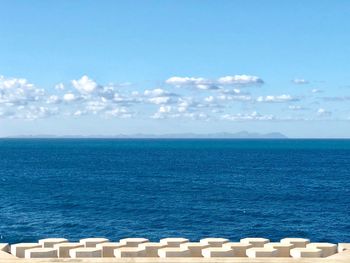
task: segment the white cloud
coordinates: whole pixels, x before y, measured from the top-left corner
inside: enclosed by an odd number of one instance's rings
[[[298,105],[290,105],[288,108],[291,110],[296,111],[305,110],[306,108],[302,106]]]
[[[248,113],[229,114],[225,114],[221,116],[222,121],[223,120],[238,121],[266,121],[273,120],[276,118],[272,115],[263,115],[258,113],[258,112],[255,111],[251,113],[246,114]]]
[[[262,79],[256,76],[244,75],[236,75],[232,76],[228,76],[222,77],[217,80],[218,83],[224,85],[256,85],[263,84],[264,82]]]
[[[90,93],[94,92],[97,88],[98,87],[97,83],[88,77],[88,76],[85,75],[80,78],[81,79],[76,80],[72,80],[72,84],[75,89],[76,89],[81,93]]]
[[[298,85],[309,84],[309,81],[302,78],[296,78],[292,80],[293,83]]]
[[[55,85],[55,89],[61,91],[59,90],[64,90],[65,88],[64,84],[62,83],[57,84]]]
[[[323,108],[319,108],[317,111],[317,115],[323,117],[331,116],[332,114],[332,112],[327,110]]]
[[[313,89],[310,91],[313,93],[322,93],[323,91],[319,89],[315,89],[317,88]]]
[[[257,98],[257,102],[277,103],[280,103],[293,101],[297,101],[300,100],[287,94],[282,94],[284,95],[273,96],[275,95],[270,95],[263,97],[265,96],[260,96]]]
[[[221,86],[247,86],[260,85],[264,83],[262,79],[256,76],[246,75],[235,75],[231,76],[227,76],[221,77],[215,80],[210,80],[205,78],[199,77],[179,77],[177,76],[171,77],[165,81],[167,84],[172,85],[176,87],[194,87],[203,90],[219,90]]]
[[[63,100],[67,102],[71,102],[76,100],[76,96],[72,93],[67,93],[63,95]]]

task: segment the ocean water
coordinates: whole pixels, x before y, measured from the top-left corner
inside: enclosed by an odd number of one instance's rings
[[[287,236],[308,237],[315,241],[350,242],[350,140],[121,140],[99,139],[0,139],[0,242],[14,242],[34,241],[46,237],[65,237],[74,240],[86,237],[101,236],[116,240],[125,237],[144,237],[155,240],[165,237],[185,237],[195,240],[205,237],[224,237],[236,240],[243,237],[256,236],[267,237],[274,241]]]

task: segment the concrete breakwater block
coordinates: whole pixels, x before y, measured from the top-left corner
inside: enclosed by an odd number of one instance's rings
[[[268,248],[272,248],[277,250],[277,257],[290,257],[290,250],[295,247],[294,246],[293,244],[285,243],[275,242],[271,242],[264,245],[264,247]]]
[[[313,248],[293,248],[295,249],[291,249],[290,254],[293,258],[318,258],[322,257],[322,251],[321,249]]]
[[[125,244],[121,244],[120,242],[103,242],[105,243],[100,243],[96,245],[96,248],[98,248],[102,250],[102,256],[105,257],[114,257],[114,250],[118,248],[125,247]]]
[[[255,247],[247,249],[246,254],[249,258],[253,258],[268,257],[273,257],[277,256],[277,249],[266,247]]]
[[[327,257],[333,255],[337,253],[337,246],[336,244],[328,243],[310,243],[305,247],[310,248],[314,248],[321,249],[322,251],[322,257]]]
[[[205,239],[201,239],[200,242],[201,243],[205,245],[210,245],[212,247],[223,247],[221,246],[225,243],[228,243],[229,241],[228,239],[224,238],[203,238]]]
[[[309,245],[310,241],[311,240],[304,238],[283,238],[285,239],[281,239],[280,242],[286,244],[286,243],[289,244],[293,244],[295,248],[305,248],[308,243]]]
[[[146,255],[144,256],[149,257],[159,257],[158,255],[158,251],[159,249],[167,247],[168,246],[160,243],[154,242],[148,242],[146,243],[140,243],[138,247],[145,250]]]
[[[264,247],[265,244],[270,242],[270,240],[265,238],[244,238],[240,240],[241,243],[250,244],[254,245],[252,246],[255,247]]]
[[[81,243],[85,246],[83,247],[96,247],[96,245],[100,243],[109,242],[109,240],[105,238],[84,238],[86,239],[81,239],[80,242]]]
[[[146,251],[144,248],[134,247],[122,247],[114,250],[114,256],[118,258],[135,257],[145,257],[146,255]]]
[[[208,244],[204,244],[199,242],[188,242],[180,245],[180,248],[187,249],[190,251],[190,257],[203,257],[202,253],[202,249],[204,249],[210,247]]]
[[[37,242],[44,248],[53,248],[55,244],[63,243],[68,242],[68,240],[64,238],[48,238],[44,239],[41,239]]]
[[[220,257],[234,257],[234,253],[233,249],[226,247],[228,248],[218,247],[210,247],[202,250],[202,253],[203,257],[207,258]]]
[[[9,252],[10,251],[10,247],[8,243],[0,243],[0,251]]]
[[[138,245],[144,243],[149,242],[149,240],[145,238],[124,238],[126,239],[121,239],[119,242],[124,245],[128,247],[138,247]]]
[[[102,257],[102,250],[97,248],[89,247],[83,247],[79,248],[71,249],[69,252],[70,257],[73,258],[98,258]]]
[[[237,257],[247,257],[246,252],[246,250],[253,247],[253,245],[249,243],[233,242],[227,242],[229,243],[224,243],[222,247],[227,248],[229,248],[233,250],[234,252],[234,256]]]
[[[25,254],[25,250],[35,248],[41,248],[42,246],[38,243],[20,243],[12,245],[11,244],[10,251],[11,249],[11,254],[15,256],[20,258],[24,258]]]
[[[81,243],[75,242],[69,242],[65,243],[59,243],[54,245],[54,248],[57,249],[58,257],[61,258],[68,258],[70,257],[69,252],[71,249],[80,248],[84,247],[85,246]]]
[[[189,240],[185,238],[164,238],[160,240],[160,243],[163,244],[167,245],[169,247],[180,247],[180,243],[181,244],[188,242],[189,242]]]
[[[178,247],[167,247],[165,248],[159,249],[158,252],[159,257],[163,258],[178,257],[189,257],[191,256],[190,251],[189,249]]]
[[[29,259],[30,258],[57,258],[58,256],[57,249],[51,248],[31,248],[33,249],[29,249],[25,250],[25,258]]]

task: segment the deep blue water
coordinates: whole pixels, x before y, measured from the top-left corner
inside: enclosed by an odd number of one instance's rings
[[[1,139],[0,144],[0,242],[34,241],[44,237],[66,237],[74,240],[85,237],[100,236],[116,239],[127,237],[145,237],[152,240],[172,236],[183,236],[195,240],[210,236],[226,237],[234,240],[250,236],[261,236],[276,240],[289,236],[308,237],[315,241],[350,242],[350,140],[136,140],[70,139]]]

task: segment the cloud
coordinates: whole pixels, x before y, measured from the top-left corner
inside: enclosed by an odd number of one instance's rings
[[[299,99],[287,94],[282,94],[284,95],[272,96],[274,95],[270,95],[263,97],[265,96],[259,96],[256,101],[259,102],[276,103],[280,103],[294,101],[298,101]]]
[[[67,93],[63,95],[63,100],[66,102],[71,102],[76,100],[76,96],[72,93]]]
[[[297,85],[300,85],[309,84],[309,81],[302,78],[296,78],[292,80],[293,83]]]
[[[323,108],[319,108],[317,111],[317,115],[321,117],[325,117],[333,115],[332,114],[332,112],[327,110]]]
[[[90,93],[94,92],[97,88],[98,87],[97,83],[88,77],[88,76],[85,75],[80,78],[81,79],[76,80],[72,80],[72,84],[75,89],[76,89],[81,93]]]
[[[218,83],[224,85],[259,85],[264,84],[264,81],[260,78],[256,76],[244,75],[236,75],[232,76],[228,76],[222,77],[217,80]]]
[[[272,115],[262,115],[255,111],[251,112],[253,113],[247,113],[229,114],[225,114],[221,116],[222,121],[223,120],[236,121],[268,121],[273,120],[276,118]]]
[[[311,92],[316,94],[317,93],[322,93],[323,91],[319,89],[315,89],[317,88],[313,89],[312,88]]]
[[[302,106],[298,105],[291,105],[288,107],[290,110],[297,111],[306,110],[306,108]]]
[[[234,75],[232,76],[227,76],[221,77],[215,80],[210,80],[205,78],[199,77],[179,77],[177,76],[171,77],[165,81],[165,83],[176,87],[194,87],[198,89],[205,90],[219,90],[223,86],[250,86],[261,85],[265,82],[260,78],[256,76],[246,75]]]

